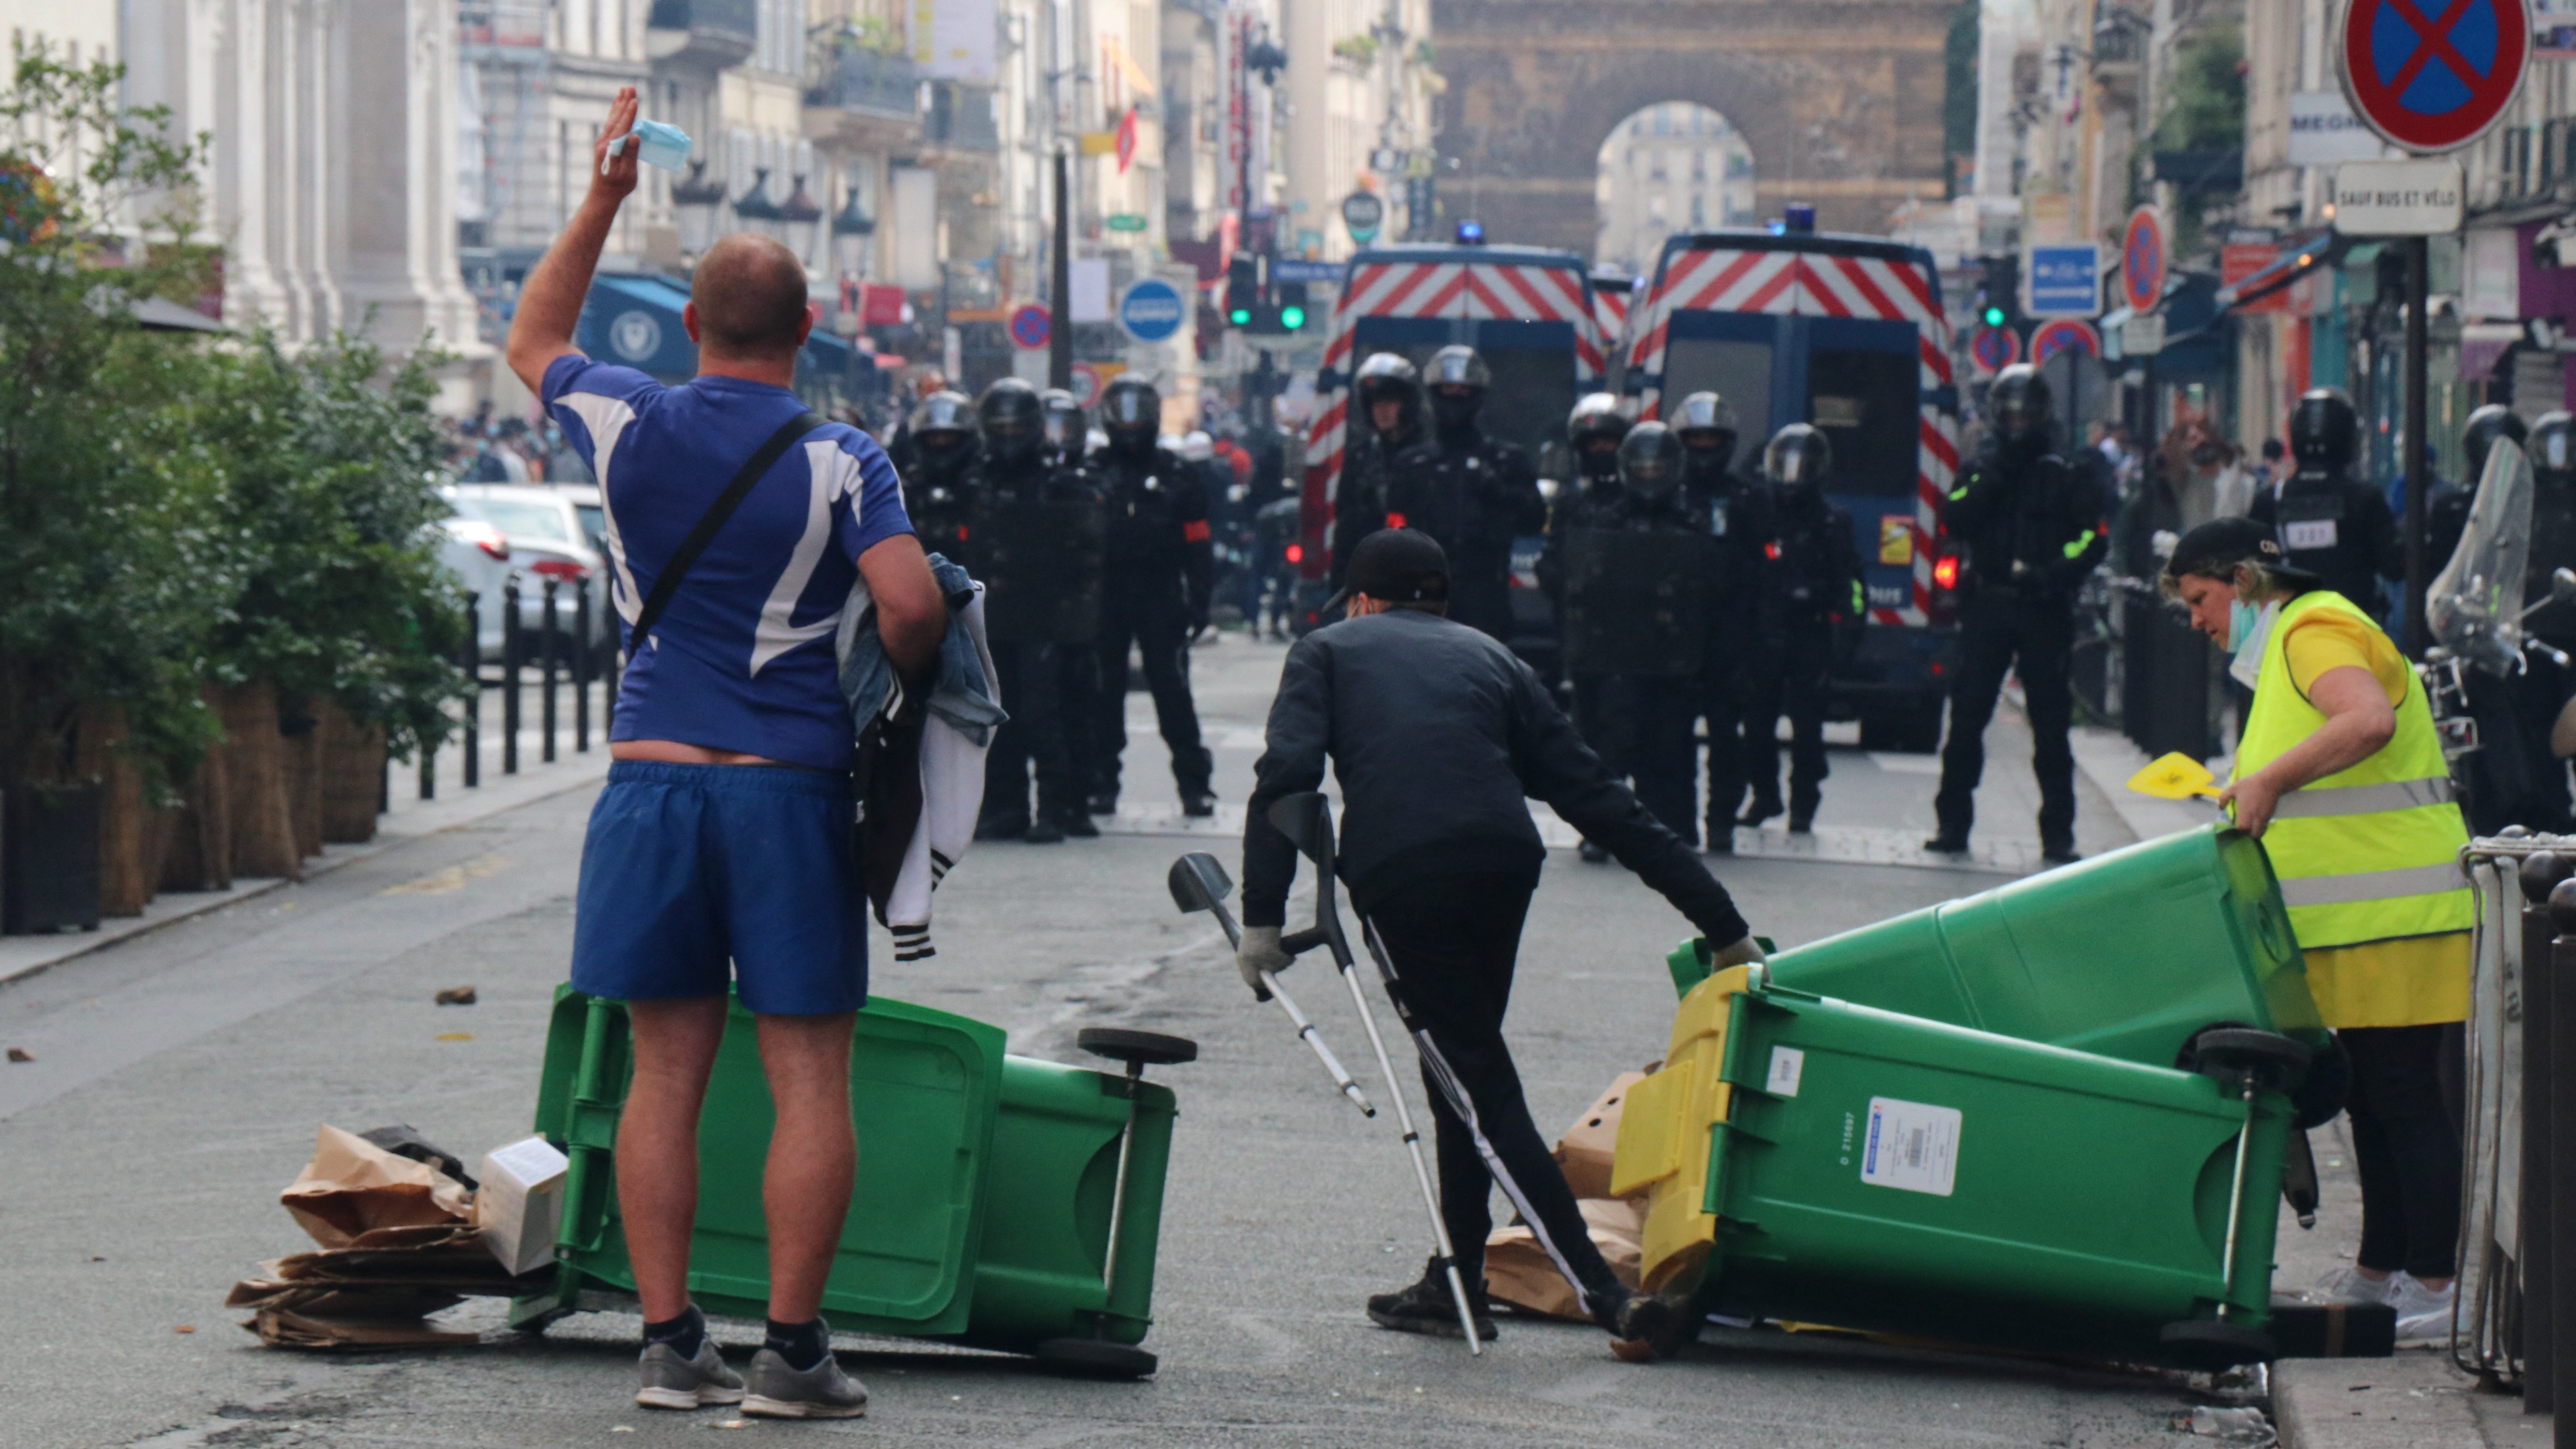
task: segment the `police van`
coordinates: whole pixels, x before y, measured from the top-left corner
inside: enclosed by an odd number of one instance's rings
[[[1300,628],[1313,627],[1330,558],[1327,532],[1340,479],[1353,371],[1372,354],[1394,352],[1421,366],[1441,348],[1461,343],[1477,348],[1493,374],[1479,420],[1486,435],[1524,447],[1545,477],[1564,477],[1564,423],[1579,396],[1604,389],[1605,336],[1585,260],[1574,252],[1507,245],[1390,245],[1357,252],[1347,264],[1328,332],[1306,452],[1299,608]],[[1514,649],[1546,670],[1557,652],[1553,617],[1536,583],[1535,562],[1542,539],[1519,539],[1514,550]]]
[[[1949,673],[1955,668],[1954,620],[1959,561],[1938,542],[1939,511],[1958,463],[1958,401],[1938,277],[1929,251],[1879,238],[1801,230],[1728,229],[1668,237],[1649,282],[1627,313],[1625,390],[1646,420],[1694,391],[1715,390],[1733,406],[1741,429],[1740,457],[1753,469],[1769,436],[1792,422],[1811,422],[1828,438],[1834,455],[1827,496],[1851,515],[1863,564],[1868,615],[1855,656],[1836,666],[1829,717],[1860,721],[1864,748],[1924,751],[1938,748]]]

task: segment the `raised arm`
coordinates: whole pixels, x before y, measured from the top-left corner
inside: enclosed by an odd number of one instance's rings
[[[564,231],[558,236],[524,281],[505,348],[508,365],[533,393],[541,393],[545,369],[559,357],[577,352],[572,340],[601,252],[623,201],[637,186],[640,147],[629,145],[615,158],[608,157],[608,143],[631,132],[639,108],[634,87],[621,87],[595,143],[587,194]]]

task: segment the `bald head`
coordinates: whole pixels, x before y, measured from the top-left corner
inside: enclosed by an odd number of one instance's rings
[[[792,356],[799,346],[809,304],[805,272],[793,253],[773,238],[739,232],[719,239],[701,258],[692,278],[692,296],[702,349],[718,358],[774,359]]]

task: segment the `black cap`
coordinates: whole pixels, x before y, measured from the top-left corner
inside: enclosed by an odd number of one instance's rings
[[[1322,612],[1329,614],[1346,603],[1352,595],[1363,594],[1386,603],[1445,602],[1449,596],[1449,570],[1445,550],[1429,534],[1410,528],[1387,528],[1368,534],[1354,549],[1343,589],[1325,603]]]
[[[2312,588],[2322,585],[2322,576],[2293,565],[2269,528],[2247,517],[2217,518],[2191,529],[2179,539],[2162,573],[2173,581],[2188,576],[2228,579],[2240,563],[2260,563],[2296,585]]]

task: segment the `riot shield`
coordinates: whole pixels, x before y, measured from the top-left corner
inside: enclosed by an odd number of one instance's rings
[[[2462,536],[2453,554],[2427,589],[2426,618],[2434,637],[2456,657],[2498,676],[2518,673],[2521,667],[2521,615],[2533,498],[2532,474],[2523,451],[2508,438],[2498,438],[2490,451]]]
[[[987,637],[999,643],[1089,643],[1099,635],[1106,556],[1106,508],[1098,501],[1013,500],[980,506],[972,530],[984,585]]]
[[[1577,529],[1566,539],[1562,631],[1565,668],[1571,673],[1682,676],[1698,673],[1706,651],[1710,558],[1709,537],[1696,533]]]

